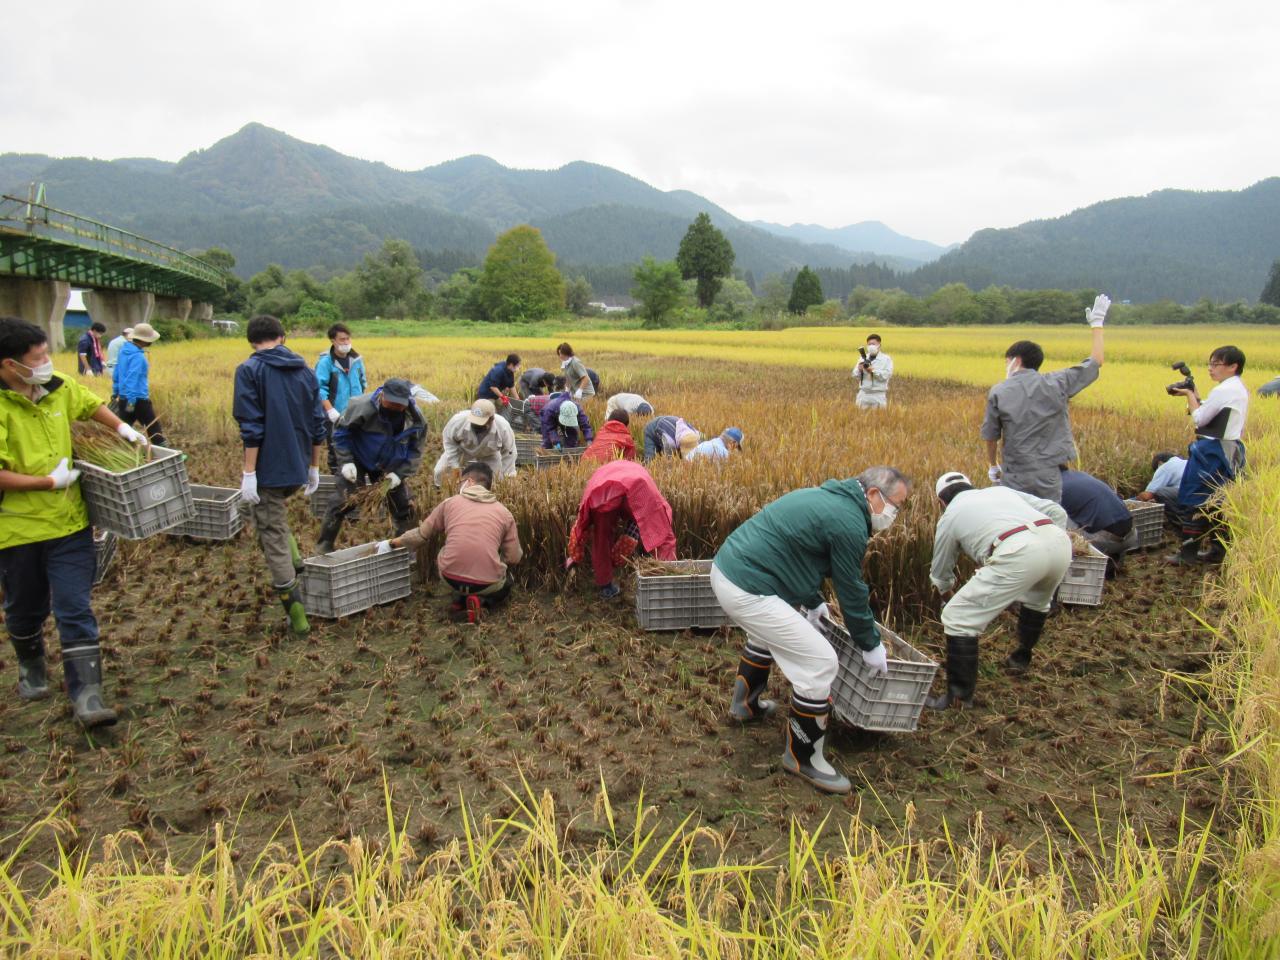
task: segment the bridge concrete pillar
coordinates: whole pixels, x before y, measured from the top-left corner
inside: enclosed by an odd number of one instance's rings
[[[198,322],[211,322],[213,318],[213,307],[212,303],[206,302],[195,302],[192,308],[191,319]]]
[[[0,315],[17,317],[39,326],[48,336],[51,348],[55,350],[65,350],[63,321],[71,290],[70,283],[63,281],[30,279],[22,277],[0,277]]]
[[[158,319],[175,319],[181,321],[187,320],[192,310],[192,301],[188,298],[155,296],[154,317]]]
[[[150,320],[156,303],[156,295],[146,292],[107,290],[93,290],[84,292],[85,305],[92,321],[103,323],[107,329],[106,340],[112,339],[125,329]]]

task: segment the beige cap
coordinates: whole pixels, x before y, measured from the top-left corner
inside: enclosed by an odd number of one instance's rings
[[[133,331],[133,327],[127,327],[123,329],[122,333],[125,337],[129,337]]]
[[[160,334],[149,324],[144,322],[135,325],[132,329],[130,336],[131,339],[138,340],[148,343],[152,343],[160,339]]]
[[[495,415],[495,407],[492,401],[485,399],[481,399],[476,401],[470,409],[469,418],[470,423],[477,426],[481,426],[487,424]]]

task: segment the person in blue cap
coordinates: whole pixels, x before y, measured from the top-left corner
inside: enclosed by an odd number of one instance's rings
[[[732,452],[741,450],[744,435],[741,429],[736,427],[728,427],[717,437],[700,443],[687,455],[687,459],[692,460],[703,458],[719,460],[727,460]]]

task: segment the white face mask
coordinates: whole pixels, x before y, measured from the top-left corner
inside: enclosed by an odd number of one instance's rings
[[[18,375],[23,382],[29,385],[44,385],[50,381],[54,372],[53,362],[49,360],[33,368],[14,360],[15,364],[29,371],[29,375]]]
[[[345,356],[349,354],[353,348],[353,344],[335,344],[335,352],[340,356]]]
[[[1013,374],[1022,368],[1021,360],[1017,357],[1008,358],[1006,365],[1006,379],[1010,378]]]
[[[872,344],[866,347],[866,350],[868,357],[873,358],[877,356],[879,352],[879,346]]]
[[[897,515],[898,509],[895,505],[886,501],[882,512],[871,516],[871,526],[873,533],[883,532],[891,527]]]

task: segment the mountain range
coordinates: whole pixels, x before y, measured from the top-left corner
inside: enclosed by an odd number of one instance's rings
[[[348,269],[390,237],[404,238],[420,251],[447,254],[445,260],[478,262],[499,232],[522,222],[537,225],[566,268],[631,264],[648,255],[670,260],[692,218],[705,210],[734,246],[735,267],[762,278],[808,267],[845,268],[874,261],[890,267],[880,280],[920,294],[957,280],[977,289],[992,283],[1020,287],[1097,288],[1131,300],[1255,299],[1280,248],[1280,178],[1266,179],[1242,191],[1199,192],[1172,190],[1101,202],[1054,219],[979,231],[962,244],[948,248],[899,234],[875,220],[837,228],[744,221],[703,197],[684,190],[662,191],[616,169],[578,161],[553,170],[518,170],[483,156],[467,156],[412,172],[354,158],[252,122],[233,134],[174,163],[141,157],[107,160],[10,153],[0,155],[0,190],[21,195],[29,182],[44,182],[49,203],[185,249],[224,246],[237,256],[237,272],[247,276],[274,262],[290,268]]]

